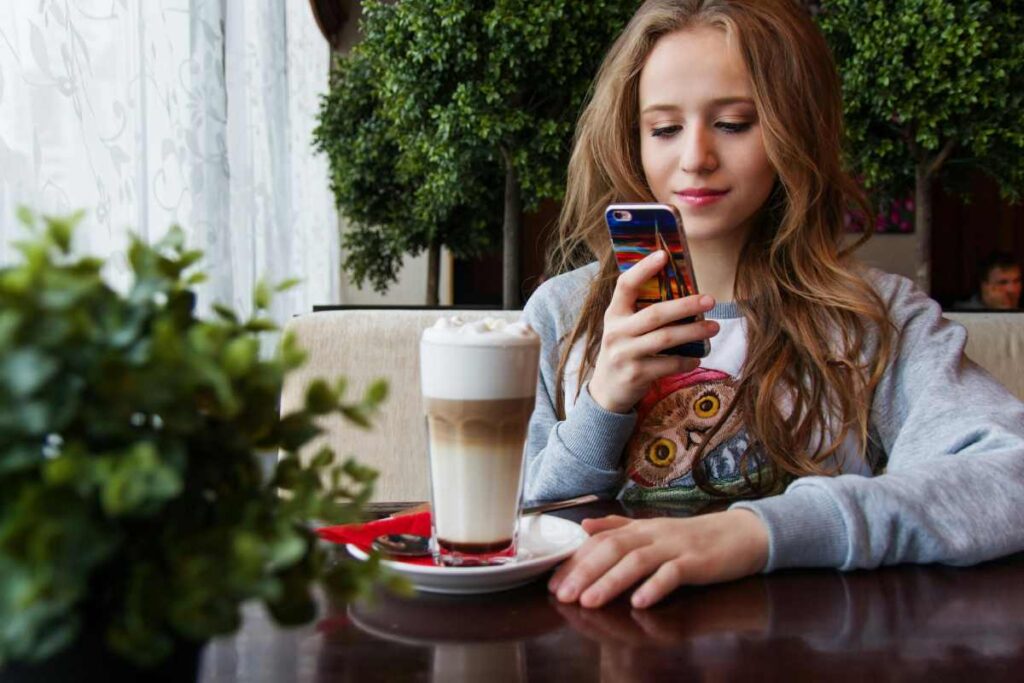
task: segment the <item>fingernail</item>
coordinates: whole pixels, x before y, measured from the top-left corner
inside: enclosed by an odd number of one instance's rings
[[[648,604],[648,599],[646,595],[638,592],[632,596],[631,601],[633,607],[638,608],[645,608]]]
[[[548,590],[553,593],[557,593],[558,588],[561,583],[561,579],[554,577],[548,582]]]
[[[704,307],[713,307],[714,303],[714,299],[710,296],[704,294],[699,301],[700,305]]]
[[[572,583],[568,582],[561,586],[557,593],[557,596],[560,601],[566,602],[574,600],[576,596],[575,593],[575,587]]]

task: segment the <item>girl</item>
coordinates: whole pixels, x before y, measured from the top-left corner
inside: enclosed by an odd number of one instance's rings
[[[682,584],[712,583],[793,566],[853,568],[904,562],[968,564],[1024,549],[1024,405],[962,354],[967,334],[907,280],[857,266],[842,245],[844,211],[853,204],[869,209],[841,165],[842,120],[839,82],[829,50],[815,25],[794,0],[650,0],[641,7],[605,59],[578,127],[557,243],[558,271],[530,298],[525,315],[543,339],[541,379],[528,444],[526,498],[540,501],[596,491],[625,500],[685,505],[716,500],[734,501],[725,511],[688,518],[586,520],[591,538],[553,576],[548,587],[562,601],[598,607],[641,580],[631,599],[635,607],[648,607]],[[679,208],[702,295],[634,310],[639,287],[665,264],[656,253],[619,276],[602,214],[609,202],[659,201]],[[712,352],[700,361],[659,354],[660,349],[711,337]],[[676,322],[703,311],[706,322]]]

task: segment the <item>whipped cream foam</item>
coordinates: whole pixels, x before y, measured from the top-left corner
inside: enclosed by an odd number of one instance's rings
[[[530,345],[539,343],[539,337],[527,323],[520,321],[510,322],[504,319],[490,317],[474,321],[467,321],[459,316],[439,318],[433,326],[424,330],[422,341],[432,343],[462,345],[514,345],[519,344]]]
[[[472,321],[466,321],[456,316],[440,319],[422,334],[420,348],[420,364],[423,397],[453,400],[487,400],[531,397],[535,394],[540,337],[523,321],[510,322],[494,318]]]

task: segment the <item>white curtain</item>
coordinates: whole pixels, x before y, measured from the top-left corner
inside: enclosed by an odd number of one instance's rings
[[[66,213],[81,207],[89,212],[77,237],[80,250],[110,258],[108,272],[115,282],[128,279],[124,250],[128,229],[155,241],[175,222],[184,228],[190,245],[206,252],[202,267],[211,278],[199,291],[202,308],[217,300],[248,314],[255,282],[302,278],[301,286],[276,298],[272,313],[279,323],[320,303],[336,303],[339,291],[339,254],[337,224],[325,160],[313,152],[310,141],[320,94],[326,89],[330,49],[318,31],[307,1],[289,0],[0,0],[0,264],[13,259],[9,243],[21,235],[13,214],[20,203],[45,213]]]

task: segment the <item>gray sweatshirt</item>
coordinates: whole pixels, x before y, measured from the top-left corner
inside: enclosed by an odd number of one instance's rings
[[[1024,550],[1024,404],[964,354],[967,335],[963,327],[942,317],[940,307],[905,278],[872,270],[867,274],[889,310],[898,334],[896,351],[873,397],[870,432],[887,467],[846,467],[835,477],[809,476],[797,479],[780,495],[731,505],[757,513],[769,531],[770,545],[766,571],[787,567],[866,568],[906,562],[965,565]],[[528,500],[549,500],[589,493],[619,496],[644,472],[626,456],[638,421],[637,409],[623,415],[604,410],[588,394],[585,377],[575,402],[568,396],[566,420],[558,421],[555,410],[555,377],[562,343],[571,331],[597,266],[593,264],[546,281],[528,301],[524,316],[543,339],[537,400],[528,435],[525,496]],[[735,315],[735,305],[719,304],[707,317],[719,319]],[[661,482],[667,491],[684,478]]]

